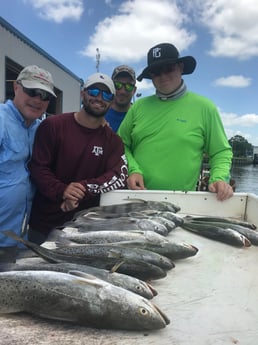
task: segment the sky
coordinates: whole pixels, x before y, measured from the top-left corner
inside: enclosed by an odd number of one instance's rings
[[[84,80],[90,75],[98,71],[111,75],[113,70],[117,65],[126,64],[134,68],[137,75],[147,66],[147,51],[156,44],[167,42],[174,44],[178,48],[180,56],[193,55],[198,62],[194,74],[183,76],[188,89],[209,98],[216,104],[223,122],[228,139],[236,135],[241,135],[254,146],[258,146],[258,0],[252,0],[60,0],[9,0],[0,2],[0,15],[20,32],[76,75]],[[137,92],[140,98],[156,93],[151,81],[145,79],[137,84]]]

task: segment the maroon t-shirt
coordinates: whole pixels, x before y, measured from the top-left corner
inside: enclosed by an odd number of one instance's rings
[[[98,204],[100,194],[111,190],[125,188],[126,181],[128,174],[122,139],[107,126],[101,126],[96,129],[89,129],[78,124],[74,118],[74,113],[67,113],[49,117],[42,122],[39,127],[36,134],[31,162],[29,165],[32,179],[35,183],[37,188],[31,211],[30,226],[35,230],[43,233],[48,234],[52,228],[63,225],[66,221],[71,220],[75,212]],[[82,200],[78,208],[70,212],[63,212],[60,208],[63,198],[63,194],[67,186],[70,182],[80,182],[87,190],[85,199]]]

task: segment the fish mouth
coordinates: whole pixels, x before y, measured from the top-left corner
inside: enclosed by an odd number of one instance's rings
[[[251,242],[251,241],[244,236],[241,236],[241,237],[244,247],[250,247],[252,243]]]
[[[150,283],[146,282],[147,287],[148,287],[151,292],[153,296],[153,297],[158,295],[158,292],[157,291]]]
[[[162,310],[161,312],[161,310],[157,305],[153,304],[154,309],[158,312],[161,317],[162,321],[163,320],[165,324],[166,325],[170,324],[170,320]]]
[[[197,253],[199,250],[197,247],[191,244],[188,244],[184,243],[184,245],[188,247],[188,248],[193,250]]]

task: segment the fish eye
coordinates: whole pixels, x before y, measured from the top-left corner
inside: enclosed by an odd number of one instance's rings
[[[140,307],[140,313],[143,315],[147,315],[148,314],[148,310],[146,308],[142,307]]]

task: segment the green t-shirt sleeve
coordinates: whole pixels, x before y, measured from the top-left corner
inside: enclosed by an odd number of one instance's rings
[[[224,181],[229,182],[230,178],[230,171],[232,160],[232,149],[230,145],[226,136],[225,132],[220,115],[216,107],[214,106],[213,112],[212,116],[209,116],[207,123],[207,128],[206,145],[205,149],[209,156],[209,163],[211,168],[210,175],[209,184],[220,180]]]

